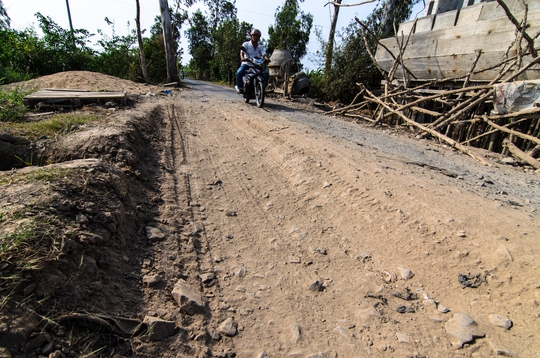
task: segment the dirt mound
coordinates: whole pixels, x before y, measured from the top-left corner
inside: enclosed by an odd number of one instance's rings
[[[19,86],[26,89],[42,89],[46,88],[65,89],[75,89],[93,91],[126,91],[135,94],[145,94],[153,91],[157,91],[158,87],[144,84],[122,79],[105,74],[87,71],[67,71],[41,77],[23,82],[15,83],[5,86],[8,88],[13,88]]]

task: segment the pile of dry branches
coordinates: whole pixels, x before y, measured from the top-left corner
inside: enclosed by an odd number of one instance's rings
[[[402,69],[401,73],[409,73],[402,60],[410,36],[401,41],[396,37],[401,51],[396,57],[387,49],[394,59],[392,70],[387,73],[379,67],[367,44],[366,33],[362,31],[366,47],[373,61],[384,77],[384,88],[378,96],[361,84],[359,92],[351,103],[347,106],[327,112],[327,114],[342,115],[369,122],[375,125],[387,124],[394,125],[405,125],[412,128],[423,136],[432,136],[469,155],[484,164],[489,165],[487,161],[473,151],[470,147],[476,147],[513,156],[535,168],[540,170],[540,162],[537,158],[540,154],[540,108],[533,108],[507,114],[493,114],[494,86],[498,84],[513,82],[528,69],[540,63],[540,59],[535,50],[534,41],[539,35],[532,37],[525,33],[526,14],[524,21],[520,22],[507,10],[508,17],[516,27],[516,40],[519,50],[515,57],[505,59],[490,69],[497,68],[500,74],[488,83],[481,85],[471,85],[469,80],[472,75],[488,69],[474,70],[483,51],[476,51],[476,56],[467,75],[462,77],[441,79],[427,82],[416,81],[406,78],[396,81],[394,77],[398,69]],[[522,59],[527,56],[533,59],[524,66]],[[356,20],[368,34],[373,35],[357,18]],[[448,84],[452,84],[454,88],[448,88]]]

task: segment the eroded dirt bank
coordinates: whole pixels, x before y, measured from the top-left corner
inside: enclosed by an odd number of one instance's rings
[[[367,141],[345,139],[334,132],[300,122],[296,117],[309,115],[284,102],[268,101],[266,110],[257,109],[219,88],[195,83],[192,88],[160,100],[148,99],[107,128],[93,128],[63,140],[50,154],[59,159],[96,158],[62,164],[78,169],[63,181],[39,186],[7,186],[1,195],[2,207],[19,204],[22,212],[32,213],[29,206],[58,217],[57,227],[71,245],[49,269],[20,288],[21,300],[3,308],[0,338],[9,349],[2,352],[7,356],[75,356],[94,351],[101,356],[182,357],[401,357],[496,356],[534,357],[539,351],[539,218],[533,201],[519,206],[501,194],[491,194],[443,171],[429,170],[388,151],[377,150]],[[164,327],[157,336],[146,330],[155,319]],[[452,158],[449,148],[435,147],[442,157]],[[331,119],[325,119],[325,126],[332,127]]]

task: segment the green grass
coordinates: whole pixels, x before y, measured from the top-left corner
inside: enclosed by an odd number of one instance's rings
[[[23,137],[30,140],[34,140],[44,137],[56,137],[72,133],[84,129],[86,125],[94,123],[102,123],[106,121],[107,117],[103,115],[66,113],[64,114],[58,114],[48,119],[35,122],[0,122],[0,133],[6,133],[18,137]]]
[[[44,182],[56,182],[68,176],[72,171],[72,169],[61,168],[47,167],[43,167],[28,173],[0,172],[0,187],[9,185],[14,184],[25,184],[37,182],[41,181]]]
[[[20,282],[25,272],[37,270],[43,268],[46,262],[56,259],[60,256],[63,245],[63,240],[59,239],[55,233],[57,225],[54,218],[37,215],[31,216],[35,213],[19,213],[4,213],[0,227],[4,226],[2,235],[0,237],[0,262],[9,263],[14,265],[14,269],[10,271],[9,276],[4,276],[0,277],[0,290],[5,289],[11,285]],[[25,218],[18,220],[13,218],[23,216]],[[6,229],[8,223],[13,227]]]
[[[35,92],[35,90],[29,90],[25,91],[18,87],[14,88],[16,89],[10,90],[0,90],[0,122],[17,122],[22,121],[25,115],[28,111],[28,109],[23,103],[23,98],[27,95],[31,93]]]

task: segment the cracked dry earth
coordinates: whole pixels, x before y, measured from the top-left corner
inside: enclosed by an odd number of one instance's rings
[[[437,172],[424,173],[397,156],[385,155],[289,119],[296,109],[283,110],[281,102],[268,101],[266,111],[245,104],[216,87],[193,82],[192,87],[167,103],[168,120],[165,129],[169,135],[164,152],[161,221],[165,224],[166,240],[156,243],[151,272],[158,273],[168,284],[165,290],[147,289],[148,304],[156,313],[185,327],[191,340],[210,343],[212,355],[247,357],[489,357],[500,355],[531,358],[540,352],[539,325],[539,220],[534,206],[515,207],[460,186],[459,180]],[[177,303],[169,297],[180,277],[193,289],[191,300],[203,302],[204,310],[191,316],[178,315]],[[175,348],[185,337],[170,337],[166,356],[176,356]]]
[[[538,357],[540,350],[540,247],[538,174],[496,164],[489,169],[490,177],[477,186],[486,169],[472,159],[432,142],[410,140],[406,135],[382,133],[361,124],[344,124],[342,119],[325,117],[316,110],[269,98],[263,110],[244,102],[231,90],[186,79],[190,87],[169,97],[140,104],[137,110],[125,114],[137,130],[116,139],[122,141],[145,132],[151,138],[126,146],[141,159],[141,170],[124,178],[140,180],[142,190],[124,189],[124,202],[134,201],[137,214],[117,223],[115,236],[122,236],[123,245],[107,244],[108,265],[96,266],[90,276],[80,275],[79,280],[102,280],[98,302],[90,292],[84,304],[72,304],[73,310],[136,318],[161,325],[148,336],[123,337],[123,349],[110,348],[104,356],[171,357],[487,357],[497,356]],[[425,159],[409,157],[409,147],[435,155],[441,168],[450,168],[460,175],[417,165]],[[63,339],[58,330],[43,340],[43,345]],[[93,136],[110,136],[107,131],[93,130]],[[100,248],[90,251],[99,264]],[[52,295],[59,303],[63,290]],[[346,134],[336,135],[331,128],[338,128]],[[77,139],[72,139],[71,148],[77,148]],[[393,145],[395,154],[383,147]],[[146,207],[144,196],[151,197]]]

